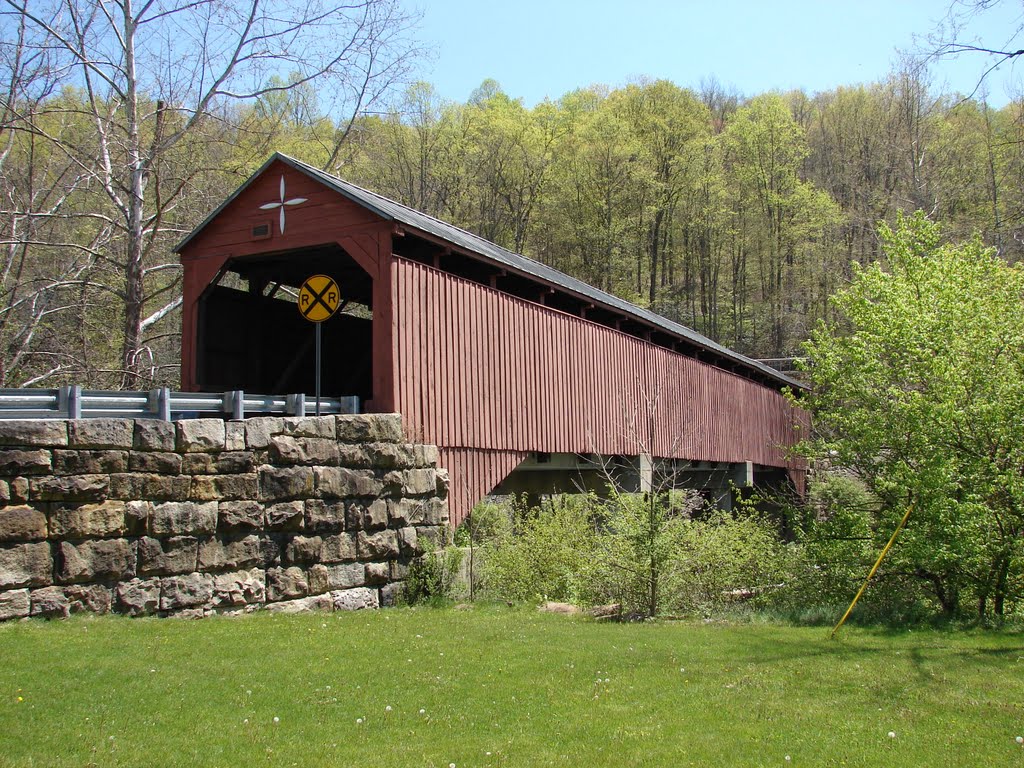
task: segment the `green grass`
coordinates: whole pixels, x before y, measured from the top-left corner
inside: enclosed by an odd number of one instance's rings
[[[1024,766],[1024,750],[1013,739],[1024,732],[1024,636],[1018,633],[923,630],[888,632],[850,628],[835,642],[820,628],[686,623],[602,624],[522,610],[400,609],[349,614],[220,618],[198,622],[104,618],[0,625],[0,766],[295,766],[588,766]]]

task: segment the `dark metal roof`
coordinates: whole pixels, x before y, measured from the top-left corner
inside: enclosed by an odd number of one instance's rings
[[[213,219],[274,161],[278,160],[311,177],[386,220],[393,221],[444,240],[489,262],[577,296],[604,308],[610,309],[692,344],[697,347],[797,390],[805,389],[806,385],[772,368],[738,353],[689,328],[592,286],[547,265],[511,251],[462,229],[336,177],[281,153],[275,153],[267,162],[213,212],[189,235],[177,245],[174,252],[179,252]]]

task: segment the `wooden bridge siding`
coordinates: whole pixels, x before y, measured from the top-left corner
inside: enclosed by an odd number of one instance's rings
[[[439,444],[451,473],[453,518],[459,519],[530,451],[568,452],[636,455],[652,445],[650,452],[659,457],[728,462],[746,461],[792,469],[783,449],[796,439],[792,426],[801,416],[778,392],[744,378],[583,319],[531,303],[397,256],[394,261],[394,289],[397,405],[411,436]],[[656,395],[653,436],[649,435],[647,398]]]

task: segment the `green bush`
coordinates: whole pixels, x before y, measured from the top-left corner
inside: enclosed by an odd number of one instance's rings
[[[424,547],[424,553],[410,564],[405,583],[404,598],[406,603],[410,605],[441,602],[451,599],[462,556],[461,551],[454,547],[444,547],[437,549],[428,541]]]
[[[567,496],[555,497],[543,507],[528,509],[521,505],[514,505],[505,512],[506,525],[496,523],[491,527],[495,534],[482,545],[482,572],[481,587],[491,596],[511,601],[536,601],[545,600],[568,601],[586,600],[587,582],[593,565],[596,537],[590,496]]]
[[[709,615],[741,605],[745,607],[763,607],[777,603],[786,589],[790,587],[798,557],[798,547],[785,543],[780,539],[776,523],[758,512],[742,509],[735,513],[714,510],[697,519],[687,521],[682,529],[679,544],[673,554],[672,570],[674,581],[673,599],[668,607],[678,613]]]

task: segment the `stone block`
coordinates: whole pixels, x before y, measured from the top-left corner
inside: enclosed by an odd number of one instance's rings
[[[120,536],[126,533],[125,503],[120,501],[108,501],[97,504],[67,505],[54,505],[50,513],[49,528],[51,538],[74,539],[110,537]]]
[[[431,445],[417,444],[414,446],[415,452],[415,461],[417,467],[430,468],[436,468],[439,461],[439,451],[437,445]]]
[[[184,420],[176,422],[177,436],[177,450],[182,453],[197,452],[217,452],[225,450],[226,436],[224,421],[220,419],[205,418]]]
[[[298,437],[321,438],[328,438],[332,440],[336,439],[336,432],[335,417],[331,416],[307,417],[285,417],[282,421],[282,429],[284,434]]]
[[[31,603],[31,616],[51,618],[67,618],[70,613],[70,602],[60,587],[51,586],[33,590],[30,595]]]
[[[334,535],[323,536],[318,559],[323,563],[330,563],[349,562],[357,559],[356,539],[354,534],[348,533],[342,533]]]
[[[408,496],[417,496],[429,494],[434,494],[436,491],[436,470],[432,469],[410,469],[403,472],[403,493]]]
[[[403,581],[408,578],[409,570],[409,565],[407,562],[399,561],[391,561],[387,564],[389,567],[389,581]]]
[[[217,456],[216,467],[216,471],[221,474],[245,474],[253,472],[256,467],[254,453],[250,451],[241,450],[243,451],[231,451],[222,453]]]
[[[136,574],[136,547],[126,539],[87,540],[76,545],[65,541],[59,542],[58,547],[57,577],[60,582],[66,583],[90,581],[115,581],[133,578]]]
[[[223,533],[232,534],[253,531],[263,528],[264,522],[264,508],[259,502],[248,500],[241,501],[224,501],[219,503],[218,530]]]
[[[24,477],[17,477],[8,481],[9,502],[14,503],[24,503],[28,501],[30,492],[30,484],[28,479]]]
[[[389,581],[390,571],[388,563],[366,563],[364,567],[365,571],[365,583],[368,585],[380,585],[385,584]]]
[[[439,499],[444,500],[448,497],[450,481],[449,474],[447,469],[440,468],[436,470],[436,475],[435,494]]]
[[[363,446],[373,468],[382,470],[401,469],[407,469],[416,466],[417,461],[415,446],[405,443],[369,443]]]
[[[381,483],[370,470],[360,470],[337,467],[314,467],[317,496],[324,498],[344,498],[360,496],[375,496],[381,492]]]
[[[304,597],[308,594],[309,590],[306,573],[297,567],[273,568],[267,570],[266,577],[267,601],[276,602]]]
[[[110,612],[112,605],[112,592],[111,588],[98,584],[76,584],[63,587],[63,593],[68,601],[71,613],[82,613],[105,614]]]
[[[387,529],[371,534],[361,530],[357,536],[357,550],[360,560],[383,560],[397,558],[399,552],[397,534],[395,530]]]
[[[246,450],[245,433],[245,421],[230,421],[225,423],[225,450],[231,452]]]
[[[263,604],[266,600],[266,585],[265,572],[259,569],[251,569],[222,574],[215,577],[213,587],[213,606],[218,609]]]
[[[238,500],[245,500],[254,499],[258,496],[259,490],[257,474],[229,474],[227,475],[197,475],[192,478],[190,498],[197,501]]]
[[[404,603],[405,584],[401,582],[393,582],[380,587],[380,603],[381,607],[392,607]]]
[[[448,523],[449,517],[447,503],[439,498],[430,498],[425,501],[423,522],[428,525],[444,525]]]
[[[338,465],[353,468],[370,468],[371,464],[370,457],[360,444],[353,444],[337,443],[338,451]]]
[[[305,503],[305,527],[308,531],[318,533],[342,531],[346,525],[346,503],[341,501],[329,502],[319,499],[307,499]]]
[[[37,420],[8,420],[0,421],[0,446],[45,447],[62,447],[68,445],[68,420]]]
[[[285,559],[288,564],[307,565],[313,564],[319,561],[322,543],[323,539],[319,536],[303,536],[299,535],[292,538],[287,544],[285,550]]]
[[[134,437],[133,446],[137,451],[173,452],[176,448],[176,428],[174,423],[148,419],[146,420],[136,420],[134,424]]]
[[[47,586],[53,583],[53,567],[50,546],[47,542],[36,542],[4,547],[0,547],[0,589],[29,586]]]
[[[85,474],[123,473],[129,469],[128,451],[115,450],[56,450],[53,454],[53,462],[54,472],[59,475]]]
[[[284,432],[283,418],[277,417],[258,417],[245,420],[245,447],[249,449],[265,449],[269,446],[273,436]]]
[[[115,591],[117,610],[132,616],[151,614],[157,611],[160,605],[161,584],[159,578],[143,579],[137,578],[117,584]]]
[[[186,608],[204,607],[211,602],[213,596],[214,578],[211,574],[195,573],[185,575],[164,577],[160,579],[160,611],[175,611]]]
[[[170,502],[154,505],[149,522],[149,531],[151,535],[161,537],[183,535],[213,535],[217,528],[218,507],[217,502],[201,503],[186,501],[184,502]]]
[[[269,448],[269,457],[271,462],[276,465],[297,465],[312,466],[317,465],[330,466],[339,464],[339,452],[337,443],[332,439],[301,437],[296,437],[289,435],[280,435],[272,438]]]
[[[364,587],[358,587],[351,589],[332,591],[330,594],[335,610],[347,610],[376,609],[380,606],[378,590]]]
[[[42,449],[2,449],[0,453],[0,474],[7,476],[49,474],[52,469],[52,455],[50,450]]]
[[[75,448],[96,449],[129,449],[133,447],[134,437],[134,421],[129,419],[105,418],[89,418],[68,421],[69,438],[68,445]]]
[[[182,456],[182,474],[188,474],[192,475],[203,474],[214,474],[217,472],[216,468],[217,454],[207,453],[191,453]]]
[[[307,613],[317,611],[332,611],[333,603],[329,595],[315,595],[303,598],[267,604],[265,608],[269,613],[284,614],[292,614]]]
[[[30,612],[30,592],[27,588],[0,592],[0,621],[4,621],[14,619],[27,617]]]
[[[128,501],[139,500],[167,501],[187,498],[191,485],[191,477],[186,475],[173,476],[148,473],[131,473],[127,474],[111,474],[110,479],[110,494],[112,498]]]
[[[402,557],[414,557],[420,555],[422,550],[419,544],[417,531],[415,527],[408,526],[402,528],[397,531],[397,535],[399,552]]]
[[[259,500],[270,502],[309,498],[314,495],[314,469],[309,467],[299,467],[281,468],[265,465],[259,468]]]
[[[356,415],[339,415],[335,417],[338,441],[344,443],[385,442],[401,442],[404,438],[401,418],[401,414],[360,414]]]
[[[153,503],[148,501],[127,501],[124,506],[125,522],[126,531],[130,535],[141,535],[147,531],[149,520],[152,514],[153,507]]]
[[[32,507],[24,506],[8,506],[0,508],[0,542],[19,542],[45,539],[47,534],[47,527],[46,516],[40,511]]]
[[[200,543],[198,550],[198,571],[213,571],[229,569],[235,570],[263,565],[266,559],[264,543],[259,536],[253,534],[242,538],[230,540],[208,539]],[[276,546],[272,555],[276,558]]]
[[[271,530],[290,531],[297,531],[302,529],[305,505],[301,500],[268,505],[265,510],[266,527]]]
[[[381,481],[381,494],[390,497],[399,497],[403,495],[404,491],[404,473],[399,470],[393,470],[385,473]]]
[[[33,478],[30,482],[30,495],[34,500],[43,501],[99,501],[105,499],[110,489],[110,481],[108,475],[74,475],[70,476],[48,477]]]
[[[365,585],[365,566],[360,563],[348,563],[350,564],[326,565],[320,564],[312,566],[308,572],[309,589],[311,594],[316,594],[334,590],[351,588]]]
[[[199,543],[196,538],[188,536],[178,536],[165,539],[157,539],[149,537],[142,537],[138,543],[138,575],[169,575],[189,573],[197,570]]]
[[[389,500],[389,515],[392,526],[400,527],[418,524],[422,524],[427,514],[427,501],[420,499],[404,499]]]
[[[130,471],[154,474],[177,475],[182,474],[183,457],[178,453],[166,452],[132,451],[129,457],[128,467]],[[196,455],[206,455],[204,454],[192,454]]]
[[[354,528],[365,530],[375,530],[385,527],[389,521],[388,501],[384,499],[376,499],[372,501],[354,501],[349,504],[349,513],[355,523]]]

